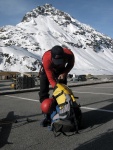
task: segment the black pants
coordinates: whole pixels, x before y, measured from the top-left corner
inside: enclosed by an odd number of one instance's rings
[[[45,71],[44,71],[40,73],[40,90],[39,94],[40,100],[40,102],[41,104],[44,99],[49,98],[49,82],[47,77]],[[67,84],[67,77],[66,79],[62,81],[62,83]],[[56,75],[56,80],[58,77],[58,76],[62,73],[60,73]]]

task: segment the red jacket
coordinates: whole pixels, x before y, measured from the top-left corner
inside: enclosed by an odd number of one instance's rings
[[[74,55],[71,50],[67,49],[68,48],[63,48],[65,54],[64,57],[64,64],[63,64],[59,66],[55,66],[52,61],[51,54],[51,50],[46,51],[43,56],[42,59],[43,66],[46,73],[48,79],[52,87],[54,88],[56,84],[56,80],[55,77],[63,73],[68,74],[73,67],[74,66],[74,62],[75,60]]]

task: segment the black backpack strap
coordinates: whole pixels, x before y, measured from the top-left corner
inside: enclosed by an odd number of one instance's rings
[[[63,91],[62,91],[57,95],[53,97],[57,98],[63,94]]]
[[[56,128],[53,123],[52,130],[55,137],[61,136],[59,135],[62,133],[61,130],[63,126],[62,124],[57,130]],[[57,135],[57,133],[58,133],[58,134]]]
[[[73,117],[75,128],[76,133],[79,133],[78,125],[75,113],[74,108],[73,106],[71,108],[73,112]],[[73,105],[73,101],[72,104]]]
[[[57,137],[61,135],[62,134],[66,136],[71,136],[76,134],[76,130],[74,131],[70,134],[68,134],[61,129],[63,129],[63,125],[62,125],[58,128],[55,127],[54,122],[52,126],[52,130],[55,138],[56,137]]]

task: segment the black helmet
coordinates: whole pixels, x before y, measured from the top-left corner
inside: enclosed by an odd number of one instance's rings
[[[53,63],[56,65],[58,65],[63,64],[64,60],[64,51],[62,47],[57,45],[55,46],[51,49],[51,54]]]

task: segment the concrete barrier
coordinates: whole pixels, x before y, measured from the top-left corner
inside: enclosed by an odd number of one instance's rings
[[[88,81],[73,83],[68,83],[67,85],[70,87],[86,86],[90,85],[99,84],[108,83],[112,83],[113,81],[113,80],[108,80],[110,81]],[[37,87],[33,88],[24,89],[14,90],[10,90],[0,91],[0,95],[12,94],[21,93],[27,92],[38,91],[40,90],[40,87]],[[51,89],[52,89],[51,85],[50,88]]]

